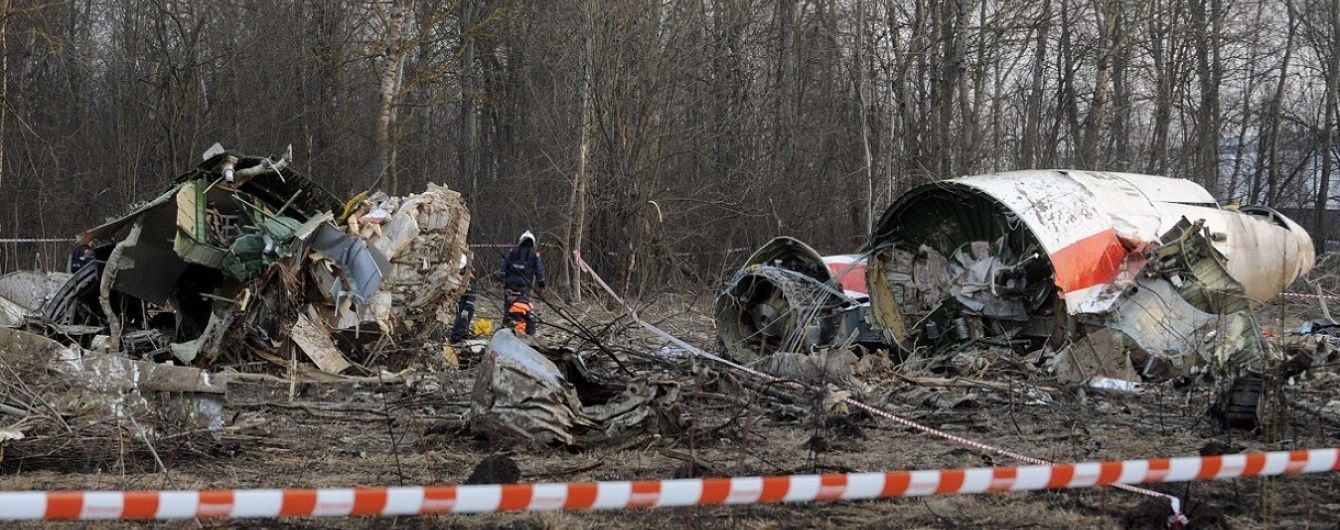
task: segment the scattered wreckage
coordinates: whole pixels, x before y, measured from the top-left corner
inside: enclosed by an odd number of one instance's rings
[[[866,315],[869,299],[865,276],[865,258],[861,255],[822,256],[811,247],[793,238],[780,237],[770,241],[753,253],[716,299],[714,311],[719,344],[726,352],[740,360],[755,360],[777,352],[809,351],[851,343],[883,342],[883,337],[869,325]]]
[[[290,167],[291,151],[276,157],[256,157],[230,152],[215,144],[199,167],[177,178],[169,189],[123,216],[85,232],[77,242],[93,251],[94,259],[79,269],[41,305],[41,322],[55,336],[69,337],[92,349],[121,352],[135,358],[207,367],[222,359],[265,359],[286,364],[295,345],[323,372],[338,375],[351,365],[334,343],[336,333],[363,344],[399,333],[423,333],[451,319],[450,308],[465,285],[458,265],[464,254],[470,216],[458,194],[432,183],[424,193],[394,199],[381,193],[342,201]]]
[[[881,337],[878,341],[902,351],[950,352],[971,341],[1006,346],[1022,352],[1050,348],[1060,351],[1051,361],[1060,378],[1071,381],[1204,378],[1224,384],[1230,415],[1254,416],[1267,349],[1252,311],[1282,292],[1316,263],[1311,240],[1299,225],[1268,207],[1222,207],[1205,189],[1187,180],[1126,173],[1038,170],[964,177],[929,184],[910,190],[889,207],[873,230],[867,249],[856,259],[866,275],[868,301],[846,296],[847,277],[835,274],[813,249],[789,238],[774,240],[754,254],[717,299],[718,338],[730,354],[747,358],[776,351],[813,351],[843,343],[847,331],[869,323]]]
[[[592,447],[598,445],[616,445],[642,434],[672,434],[682,430],[686,422],[679,410],[679,388],[676,382],[642,377],[625,382],[603,381],[588,373],[581,358],[571,351],[543,346],[530,336],[514,334],[509,328],[494,333],[481,362],[472,394],[469,422],[476,432],[500,441],[519,440],[538,446]]]
[[[1051,366],[1060,379],[1126,390],[1138,379],[1207,378],[1228,387],[1227,415],[1255,416],[1267,351],[1252,311],[1310,269],[1315,260],[1310,240],[1298,225],[1268,208],[1221,208],[1205,190],[1188,181],[1140,175],[1073,171],[1024,171],[953,179],[913,189],[887,209],[862,253],[826,257],[794,238],[776,238],[753,253],[715,302],[718,341],[729,356],[799,380],[808,372],[842,380],[854,344],[948,356],[970,342],[1025,351],[1052,349]],[[467,285],[460,269],[470,217],[457,193],[431,184],[424,193],[397,198],[378,193],[342,201],[290,168],[290,154],[256,158],[214,147],[197,168],[179,177],[159,196],[79,237],[94,258],[71,274],[14,273],[0,278],[0,324],[44,333],[51,370],[119,396],[129,390],[192,395],[188,409],[216,418],[215,398],[228,382],[207,370],[261,360],[313,378],[337,378],[361,364],[350,353],[382,350],[398,340],[431,352],[449,327],[456,298]],[[488,342],[478,369],[468,422],[479,432],[551,446],[586,447],[684,428],[675,383],[646,377],[610,381],[588,373],[580,356],[501,331]],[[316,367],[298,368],[299,351]]]

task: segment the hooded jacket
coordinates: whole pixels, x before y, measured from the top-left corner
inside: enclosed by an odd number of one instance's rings
[[[497,274],[503,279],[507,289],[523,292],[528,292],[533,288],[545,289],[545,268],[539,252],[535,249],[535,239],[527,232],[522,237],[516,246],[508,252]]]

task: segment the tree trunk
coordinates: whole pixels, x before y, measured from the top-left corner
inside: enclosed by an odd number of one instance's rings
[[[471,30],[477,17],[478,5],[476,0],[464,0],[460,5],[459,23],[460,43],[460,104],[458,120],[458,130],[459,138],[457,145],[458,170],[464,182],[468,182],[468,190],[469,204],[472,209],[477,207],[480,193],[477,151],[477,113],[475,107],[476,95],[476,86],[474,82],[474,73],[476,66],[476,40]]]
[[[1175,75],[1176,63],[1173,59],[1175,52],[1174,33],[1168,30],[1170,14],[1166,11],[1163,0],[1155,0],[1149,21],[1150,47],[1155,76],[1154,117],[1149,159],[1146,168],[1147,172],[1163,175],[1167,174],[1168,164],[1168,144],[1172,113],[1172,87]]]
[[[857,18],[857,29],[854,40],[854,50],[853,71],[856,83],[858,114],[863,152],[865,180],[864,207],[864,223],[862,233],[868,235],[874,223],[873,215],[874,205],[874,188],[875,188],[868,116],[864,63],[862,52],[862,43],[865,31],[865,9],[863,0],[856,0]]]
[[[937,117],[932,136],[934,140],[931,153],[933,164],[932,177],[938,179],[950,178],[954,177],[953,155],[955,150],[951,141],[951,128],[954,109],[954,98],[958,83],[960,64],[958,29],[962,27],[962,19],[964,12],[961,0],[947,0],[942,2],[936,14],[936,41],[941,48],[940,60],[937,70],[938,78],[931,96],[933,115]]]
[[[1297,27],[1295,11],[1291,0],[1286,0],[1286,9],[1288,13],[1288,31],[1277,86],[1271,105],[1271,115],[1269,127],[1270,134],[1269,145],[1269,163],[1265,202],[1267,206],[1276,206],[1279,196],[1280,163],[1278,158],[1279,148],[1279,131],[1282,114],[1282,107],[1287,84],[1289,69]]]
[[[1337,128],[1337,121],[1340,117],[1337,113],[1337,100],[1340,96],[1340,6],[1333,2],[1329,5],[1331,28],[1331,42],[1326,92],[1325,127],[1322,154],[1322,172],[1318,185],[1315,203],[1313,238],[1315,251],[1320,254],[1326,251],[1327,231],[1330,185],[1334,164],[1334,150],[1336,146]]]
[[[6,144],[5,139],[7,115],[7,111],[10,104],[8,90],[9,67],[7,38],[8,20],[10,13],[12,0],[4,0],[4,11],[0,15],[0,36],[0,197],[4,197],[4,168]]]
[[[1219,169],[1218,156],[1220,130],[1219,123],[1219,89],[1222,67],[1220,59],[1219,38],[1222,9],[1219,0],[1197,0],[1192,6],[1192,23],[1195,37],[1197,76],[1200,82],[1200,100],[1197,112],[1196,136],[1194,140],[1197,178],[1212,192],[1218,192]]]
[[[1041,137],[1041,129],[1044,81],[1046,70],[1048,37],[1051,24],[1051,0],[1042,0],[1042,6],[1035,35],[1032,78],[1026,108],[1025,122],[1021,148],[1022,154],[1021,169],[1038,168],[1041,164],[1038,142]]]
[[[589,157],[591,140],[594,103],[593,96],[595,53],[594,47],[595,31],[593,18],[596,7],[588,3],[584,8],[586,34],[584,40],[582,63],[581,96],[581,107],[579,111],[579,134],[577,156],[577,166],[571,200],[570,228],[567,243],[572,252],[581,254],[587,221],[587,190],[589,179]],[[570,275],[569,282],[572,295],[576,302],[581,302],[582,293],[580,269],[574,265],[569,267]]]
[[[1118,7],[1109,0],[1101,3],[1101,8],[1096,7],[1095,11],[1099,13],[1101,26],[1100,48],[1097,66],[1097,72],[1092,101],[1084,122],[1078,158],[1079,165],[1087,169],[1099,169],[1097,151],[1101,139],[1112,72],[1111,64],[1116,30],[1115,24],[1118,17]]]
[[[1114,115],[1111,127],[1112,153],[1108,160],[1115,162],[1114,168],[1126,171],[1131,170],[1130,152],[1131,86],[1127,72],[1130,61],[1130,34],[1124,10],[1118,7],[1116,14],[1114,42],[1115,49],[1111,61],[1114,103]]]
[[[375,169],[377,178],[386,180],[388,188],[393,195],[399,193],[398,184],[394,168],[395,146],[392,135],[395,119],[397,98],[400,91],[403,78],[403,70],[407,52],[403,37],[408,19],[407,1],[398,0],[391,7],[387,22],[382,51],[383,57],[383,68],[380,81],[380,109],[377,127],[378,163]]]

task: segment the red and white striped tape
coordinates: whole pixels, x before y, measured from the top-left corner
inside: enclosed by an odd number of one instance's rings
[[[574,483],[320,489],[104,492],[0,492],[0,520],[111,519],[175,519],[205,517],[250,518],[340,516],[382,516],[451,513],[476,513],[697,506],[847,500],[1081,488],[1103,485],[1176,482],[1340,471],[1340,448],[1231,455],[1007,467],[838,474]]]

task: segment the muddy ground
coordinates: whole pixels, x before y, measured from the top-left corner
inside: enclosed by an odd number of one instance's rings
[[[461,354],[462,368],[451,370],[436,351],[403,352],[425,377],[413,384],[299,384],[291,402],[287,382],[232,383],[226,398],[224,429],[212,432],[163,429],[146,443],[129,434],[116,438],[51,437],[47,451],[31,444],[9,450],[0,466],[0,483],[5,490],[335,487],[464,482],[481,459],[502,453],[516,459],[522,481],[569,481],[672,478],[695,474],[753,475],[805,472],[904,470],[1015,464],[868,417],[820,412],[822,397],[775,391],[765,396],[719,368],[681,358],[667,363],[644,359],[664,346],[598,305],[561,308],[592,330],[631,367],[682,381],[680,410],[689,427],[685,433],[641,436],[621,446],[577,450],[540,448],[481,439],[465,423],[478,356]],[[897,365],[872,356],[858,365],[857,377],[869,387],[863,397],[894,412],[954,433],[1054,461],[1079,461],[1337,446],[1340,442],[1340,420],[1326,405],[1340,395],[1340,366],[1320,366],[1288,389],[1289,405],[1273,434],[1221,430],[1203,414],[1211,398],[1207,389],[1156,386],[1134,394],[1114,394],[1063,387],[1035,365],[1037,359],[993,350],[971,350],[950,361]],[[42,524],[55,527],[274,528],[448,527],[561,528],[686,527],[695,528],[897,527],[1090,528],[1157,528],[1168,514],[1164,502],[1109,488],[1076,491],[920,498],[883,501],[573,513],[411,517],[384,520],[336,519]],[[1332,474],[1154,486],[1184,498],[1194,526],[1217,528],[1336,528],[1340,523],[1340,476]],[[695,344],[710,345],[712,325],[701,304],[666,299],[652,313],[668,330]],[[1278,335],[1317,309],[1305,301],[1269,307],[1262,314],[1263,325]],[[592,373],[618,379],[617,370],[599,354],[587,354]],[[583,346],[562,329],[548,327],[547,342]],[[559,322],[556,308],[546,308],[543,316]]]

